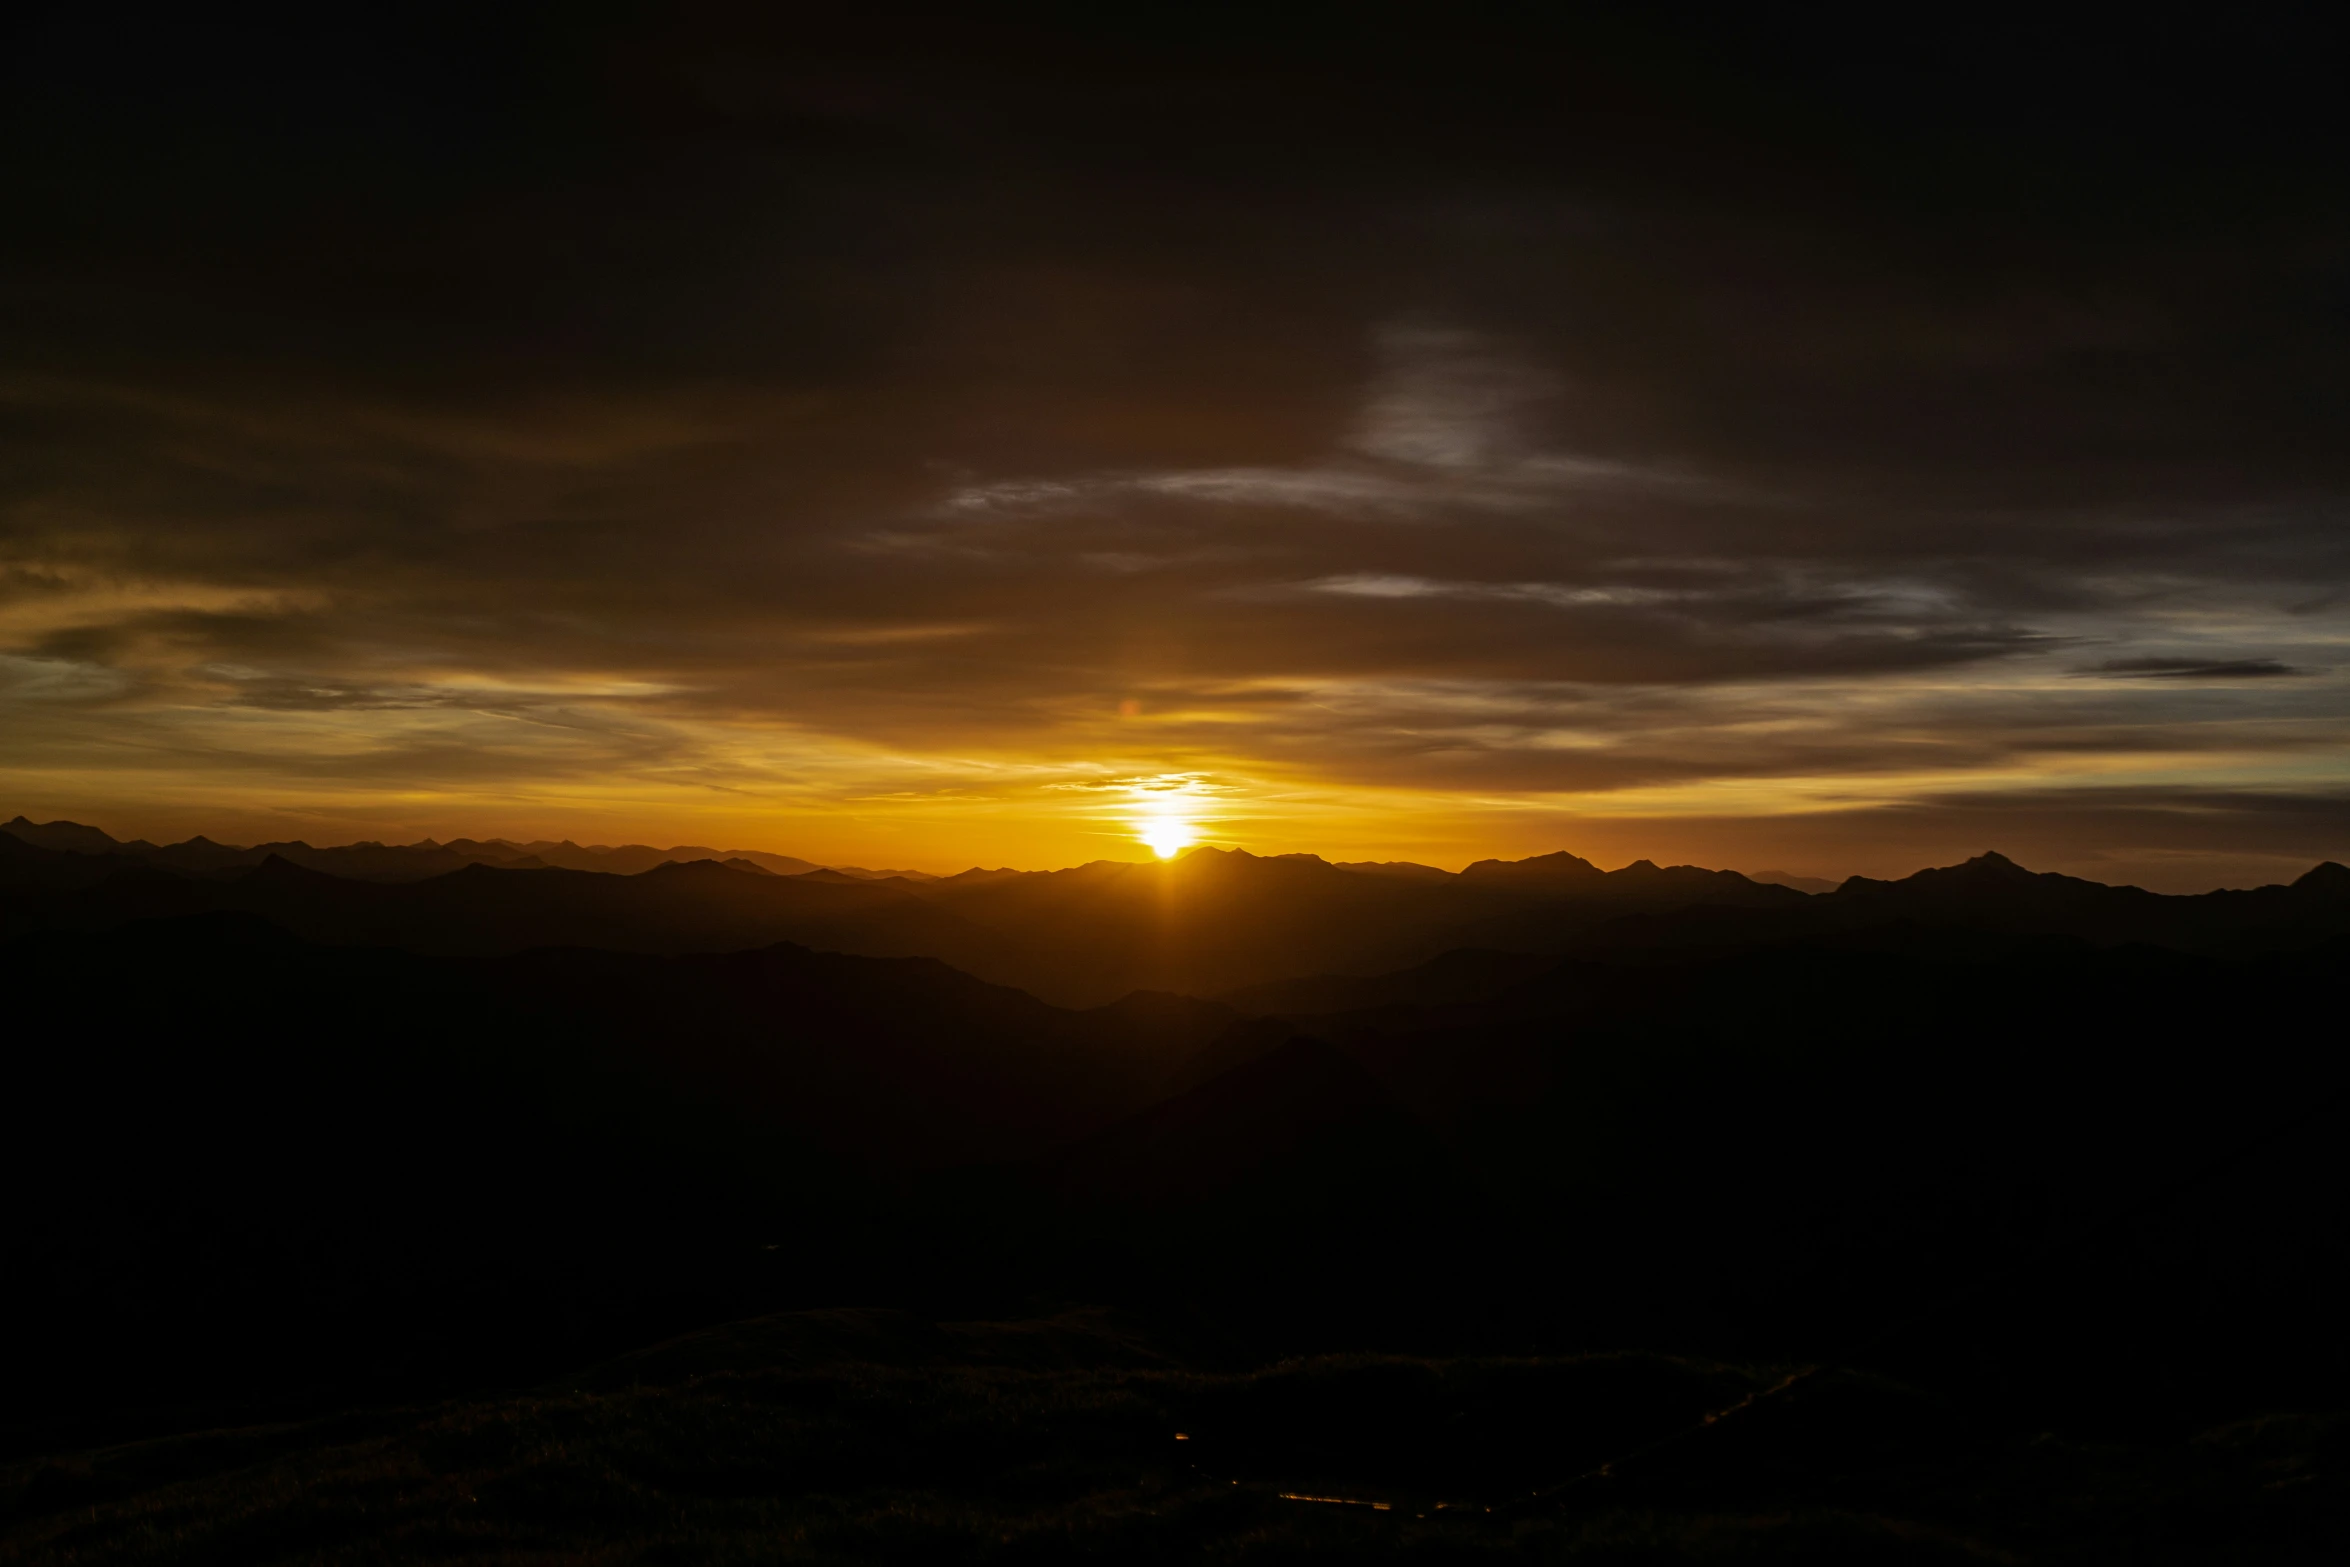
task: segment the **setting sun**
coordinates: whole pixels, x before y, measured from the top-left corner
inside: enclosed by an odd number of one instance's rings
[[[1195,841],[1195,832],[1190,822],[1175,817],[1158,817],[1144,821],[1138,831],[1138,836],[1160,859],[1170,859]]]

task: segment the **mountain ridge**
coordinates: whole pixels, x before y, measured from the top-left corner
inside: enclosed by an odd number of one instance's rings
[[[751,860],[662,859],[631,875],[550,864],[542,856],[469,860],[435,876],[395,880],[354,876],[275,849],[255,863],[207,867],[190,858],[44,848],[0,831],[0,932],[50,928],[99,929],[137,919],[212,911],[259,913],[312,940],[455,954],[572,945],[661,953],[740,950],[780,941],[873,956],[930,956],[1066,1006],[1103,1006],[1137,990],[1212,997],[1289,983],[1377,979],[1462,951],[1544,954],[1762,942],[1908,923],[1986,936],[2051,936],[2219,952],[2305,946],[2350,931],[2350,871],[2327,861],[2287,885],[2174,896],[2029,870],[1993,853],[1889,882],[1857,877],[1818,895],[1720,870],[1637,861],[1609,872],[1565,852],[1448,875],[1353,869],[1314,857],[1204,848],[1170,862],[1097,861],[1052,872],[969,871],[950,878],[860,877],[824,867],[782,876]]]

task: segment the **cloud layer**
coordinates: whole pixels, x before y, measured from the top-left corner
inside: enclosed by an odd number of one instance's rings
[[[0,773],[24,808],[83,814],[245,812],[385,831],[590,823],[904,862],[1073,857],[1124,841],[1122,779],[1180,777],[1230,842],[1459,859],[1648,834],[1647,854],[1794,845],[1812,870],[1903,868],[1954,833],[2071,824],[2047,852],[2182,886],[2350,851],[2350,553],[2341,195],[2317,175],[2331,127],[2285,126],[2312,172],[2266,143],[2203,143],[2212,170],[2260,166],[2268,185],[2111,165],[2101,143],[2060,133],[2030,151],[1870,102],[1724,96],[1620,38],[1584,95],[1535,94],[1506,58],[1270,55],[1245,67],[1115,39],[968,54],[663,25],[533,44],[466,77],[429,48],[332,85],[203,96],[142,45],[59,31],[10,133],[54,155],[15,167],[0,382]]]

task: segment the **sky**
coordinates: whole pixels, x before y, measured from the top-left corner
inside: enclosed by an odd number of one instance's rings
[[[928,870],[1146,857],[1144,838],[1440,864],[1553,851],[1822,875],[1897,874],[1995,847],[2030,865],[2177,891],[2287,879],[2350,843],[2350,166],[2332,44],[2300,24],[2159,8],[2092,30],[1976,8],[1905,11],[1899,29],[1561,8],[1157,8],[805,17],[777,8],[609,5],[267,22],[79,7],[5,23],[0,74],[0,809],[165,839],[535,837],[712,844]]]

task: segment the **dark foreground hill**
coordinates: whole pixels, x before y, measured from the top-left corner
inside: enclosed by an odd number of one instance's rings
[[[886,1311],[772,1317],[678,1340],[522,1391],[130,1444],[0,1467],[0,1560],[106,1564],[305,1562],[1337,1562],[1717,1563],[1727,1561],[2057,1564],[2332,1561],[2350,1523],[2349,1415],[2286,1415],[2127,1444],[2003,1432],[1902,1384],[1848,1374],[1814,1378],[1772,1397],[1793,1367],[1735,1367],[1661,1356],[1502,1358],[1318,1357],[1261,1368],[1221,1366],[1098,1316],[946,1324]],[[1702,1418],[1758,1393],[1763,1400],[1709,1426]]]
[[[1571,958],[1485,998],[1252,1023],[1211,1004],[1151,995],[1072,1013],[924,960],[870,960],[789,948],[678,958],[563,950],[472,960],[303,944],[248,918],[210,916],[27,938],[0,950],[13,1021],[0,1062],[0,1174],[18,1206],[5,1240],[6,1401],[27,1444],[68,1430],[139,1430],[538,1374],[691,1322],[786,1306],[926,1302],[984,1316],[1041,1297],[1122,1304],[1258,1354],[1293,1349],[1649,1350],[1737,1359],[1850,1358],[2037,1427],[2173,1428],[2350,1393],[2346,1150],[2331,1131],[2343,1080],[2339,947],[2244,960],[2041,940],[1941,949],[1845,938]]]
[[[1816,897],[1696,871],[1598,871],[1563,857],[1447,879],[1244,856],[922,885],[672,864],[636,876],[478,867],[407,885],[329,877],[285,862],[198,876],[0,839],[0,884],[20,934],[1,945],[0,1457],[18,1454],[9,1549],[28,1561],[560,1555],[592,1537],[618,1559],[698,1559],[751,1550],[820,1559],[1241,1555],[1479,1557],[2159,1560],[2180,1539],[2230,1560],[2284,1560],[2340,1527],[2338,1409],[2350,1406],[2350,1193],[2338,866],[2286,887],[2187,901],[2033,875],[1996,859]],[[1151,991],[1075,1011],[922,957],[700,944],[829,919],[842,939],[956,940],[1098,986],[1130,972],[1275,974],[1224,1004]],[[1280,1490],[1477,1506],[1811,1367],[1796,1381],[1653,1475],[1529,1513],[1303,1514]],[[1277,963],[1465,929],[1524,944],[1455,949],[1394,971],[1280,979]],[[842,1306],[908,1314],[823,1319],[875,1342],[810,1348],[808,1317],[703,1339],[583,1383],[577,1369],[699,1326]],[[1037,1325],[1075,1304],[1116,1313],[1119,1332]]]
[[[12,1210],[0,1247],[0,1312],[12,1350],[0,1364],[0,1406],[9,1425],[146,1407],[312,1401],[566,1360],[673,1322],[728,1311],[738,1295],[822,1302],[954,1279],[945,1217],[907,1196],[932,1171],[1034,1160],[1138,1111],[1234,1018],[1214,1004],[1144,994],[1095,1012],[1065,1012],[925,959],[873,960],[780,947],[732,955],[652,957],[570,949],[474,961],[303,944],[248,916],[196,916],[85,936],[42,935],[0,949],[11,1024],[0,1047],[0,1173]]]

